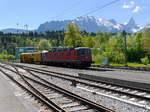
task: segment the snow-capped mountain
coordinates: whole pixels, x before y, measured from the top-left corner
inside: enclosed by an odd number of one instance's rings
[[[38,32],[42,32],[56,30],[62,30],[66,29],[66,25],[69,23],[74,23],[80,26],[81,30],[86,30],[88,32],[95,32],[99,31],[110,32],[119,32],[124,30],[131,33],[137,32],[142,30],[140,29],[143,29],[143,26],[136,24],[135,20],[132,18],[125,24],[118,23],[118,22],[113,19],[109,20],[101,18],[98,18],[98,19],[92,16],[86,16],[84,17],[77,17],[76,19],[72,20],[56,21],[52,21],[44,23],[39,26],[37,30]]]
[[[143,26],[139,25],[136,24],[134,19],[132,17],[127,24],[123,26],[122,30],[124,30],[128,32],[133,32],[134,33],[142,30],[143,28]]]
[[[28,30],[20,29],[12,28],[9,28],[1,30],[2,32],[7,33],[28,33],[30,31]]]
[[[82,31],[84,30],[88,32],[96,32],[100,31],[107,32],[122,32],[124,30],[130,33],[134,33],[136,32],[143,31],[144,28],[150,28],[150,24],[144,26],[136,24],[135,20],[132,17],[128,22],[122,23],[123,24],[117,22],[116,20],[112,19],[108,20],[103,18],[96,18],[92,16],[87,16],[83,17],[77,17],[76,19],[70,20],[58,21],[54,21],[46,22],[40,25],[37,29],[38,30],[33,30],[31,31],[43,32],[50,31],[65,30],[68,23],[74,23],[80,26],[80,27]],[[29,31],[30,30],[19,29],[11,28],[7,28],[7,29],[0,30],[5,33],[28,33]]]
[[[144,27],[146,28],[150,28],[150,24],[149,24]]]

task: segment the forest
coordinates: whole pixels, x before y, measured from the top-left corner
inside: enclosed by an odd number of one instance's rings
[[[48,50],[52,47],[66,47],[64,46],[71,47],[90,47],[92,51],[92,53],[93,61],[100,64],[103,56],[108,57],[109,63],[125,64],[125,59],[126,57],[128,62],[138,63],[149,64],[150,62],[150,28],[145,28],[143,31],[135,33],[126,33],[126,47],[125,49],[124,42],[125,42],[123,36],[122,32],[112,33],[108,32],[104,32],[90,33],[85,31],[81,31],[79,27],[79,26],[76,25],[72,23],[71,23],[67,25],[67,29],[63,31],[48,31],[44,33],[31,32],[27,33],[16,34],[10,33],[6,33],[0,32],[0,59],[4,58],[5,57],[9,58],[14,57],[15,53],[15,48],[18,47],[22,47],[33,46],[38,48],[38,50]]]

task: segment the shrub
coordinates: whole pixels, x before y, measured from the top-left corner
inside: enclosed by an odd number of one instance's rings
[[[10,55],[0,54],[0,61],[10,61],[15,60],[15,56],[14,55]]]
[[[10,61],[15,60],[15,56],[13,55],[8,55],[7,57],[8,61]]]
[[[143,57],[145,58],[141,58],[141,62],[146,65],[150,62],[149,61],[148,57]]]
[[[93,58],[94,63],[98,64],[102,63],[102,56],[98,55],[94,55],[96,56],[92,56]]]
[[[116,53],[116,55],[113,60],[115,63],[122,64],[125,62],[125,58],[123,53]]]

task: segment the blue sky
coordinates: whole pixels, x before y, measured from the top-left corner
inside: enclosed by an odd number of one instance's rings
[[[15,24],[19,23],[18,28],[24,28],[24,25],[27,24],[29,25],[29,29],[35,29],[42,23],[53,20],[64,20],[73,19],[80,16],[84,15],[89,11],[93,10],[98,7],[100,7],[114,0],[0,0],[0,15],[1,13],[0,20],[0,29],[9,28],[15,28],[18,26]],[[103,9],[97,11],[97,12],[89,14],[88,16],[93,16],[97,18],[114,19],[121,23],[127,22],[132,16],[135,19],[136,23],[144,25],[146,24],[150,24],[150,0],[121,0],[116,3]]]

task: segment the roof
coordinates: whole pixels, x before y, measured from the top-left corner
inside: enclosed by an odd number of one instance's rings
[[[31,53],[22,53],[19,55],[26,54],[33,54]]]
[[[88,47],[77,47],[75,48],[76,50],[81,49],[91,49]]]

